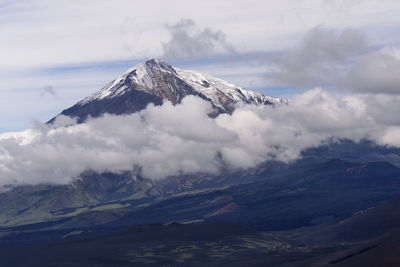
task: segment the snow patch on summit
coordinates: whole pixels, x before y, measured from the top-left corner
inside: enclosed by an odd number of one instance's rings
[[[79,105],[84,105],[94,100],[101,100],[108,97],[112,98],[123,94],[130,87],[126,85],[134,83],[138,85],[142,86],[147,89],[153,89],[152,77],[151,72],[144,61],[129,69],[122,75],[107,85],[97,92],[85,98],[77,103]]]
[[[266,96],[258,92],[253,91],[244,89],[236,85],[215,77],[197,72],[188,70],[183,70],[175,68],[179,76],[186,82],[190,85],[198,92],[204,95],[208,98],[217,106],[222,107],[222,105],[219,98],[221,94],[225,95],[235,102],[239,102],[242,101],[246,103],[251,103],[259,105],[267,103],[274,104],[282,103],[286,103],[285,99]]]

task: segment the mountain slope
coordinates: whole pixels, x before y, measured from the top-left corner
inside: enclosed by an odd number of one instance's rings
[[[350,217],[331,225],[312,227],[309,229],[300,230],[300,238],[309,246],[330,246],[346,244],[341,251],[329,254],[317,260],[313,264],[316,266],[393,266],[399,266],[400,260],[398,256],[398,252],[400,248],[400,227],[399,223],[400,217],[400,196],[389,201],[385,202],[374,208],[359,211]]]
[[[231,113],[236,103],[240,102],[259,105],[266,105],[282,103],[287,103],[286,99],[270,97],[254,91],[249,91],[217,78],[197,72],[177,69],[162,61],[151,59],[133,67],[99,91],[88,97],[80,101],[70,108],[64,110],[61,114],[73,117],[78,117],[79,122],[83,122],[88,116],[97,117],[105,113],[118,114],[127,114],[136,112],[142,110],[150,103],[160,106],[165,98],[174,104],[179,103],[186,95],[194,95],[211,102],[215,110],[215,115],[219,113]]]
[[[148,194],[146,198],[117,201],[117,198],[108,198],[108,207],[112,204],[118,208],[118,213],[108,209],[100,213],[93,213],[93,209],[82,210],[82,207],[76,209],[82,211],[78,216],[67,216],[75,209],[56,210],[57,219],[66,218],[56,227],[60,228],[83,227],[104,224],[103,218],[108,217],[109,227],[126,227],[133,224],[167,223],[172,221],[239,222],[263,230],[284,230],[341,220],[350,216],[354,213],[377,205],[400,194],[400,169],[384,162],[373,162],[364,164],[334,160],[321,164],[313,165],[303,168],[294,168],[285,174],[279,173],[275,176],[265,177],[261,181],[244,183],[231,186],[222,186],[199,190],[182,191],[178,193],[164,194],[160,191],[158,195]],[[323,240],[331,235],[324,231]],[[380,170],[380,175],[375,174],[378,166]],[[107,202],[98,204],[104,206]],[[94,210],[99,211],[99,207]]]
[[[209,221],[227,221],[245,223],[262,230],[280,230],[312,225],[333,220],[345,218],[356,212],[379,204],[400,194],[400,169],[385,162],[374,162],[362,164],[336,160],[332,160],[322,164],[312,165],[306,168],[293,169],[286,174],[251,183],[245,183],[218,190],[206,191],[196,194],[185,194],[178,197],[155,202],[151,205],[135,212],[120,221],[128,225],[133,222],[146,224],[172,221],[186,221],[202,219]],[[219,212],[228,210],[233,212]]]

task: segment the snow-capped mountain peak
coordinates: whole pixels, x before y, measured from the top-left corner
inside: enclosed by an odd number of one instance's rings
[[[278,98],[267,96],[255,91],[247,90],[221,79],[194,71],[178,69],[173,67],[167,63],[156,59],[151,59],[144,62],[140,63],[129,69],[119,77],[94,94],[80,101],[72,107],[62,112],[62,114],[72,116],[78,116],[82,122],[89,115],[94,117],[99,116],[105,113],[120,114],[132,113],[145,108],[150,103],[161,104],[165,98],[175,104],[180,102],[182,98],[188,95],[195,95],[211,102],[217,113],[231,113],[234,109],[235,104],[241,102],[251,104],[260,105],[286,103],[286,99]]]

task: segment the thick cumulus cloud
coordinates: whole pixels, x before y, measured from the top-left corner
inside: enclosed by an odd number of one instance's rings
[[[162,57],[168,60],[190,58],[199,58],[199,57],[212,55],[219,52],[235,53],[235,48],[226,40],[226,36],[221,30],[214,30],[210,28],[198,29],[194,21],[190,19],[183,19],[176,24],[172,25],[165,25],[171,36],[170,42],[162,43],[163,55]]]
[[[85,170],[120,172],[141,166],[143,175],[152,179],[158,179],[171,175],[200,172],[217,173],[222,165],[227,165],[233,168],[249,168],[268,160],[276,160],[288,162],[298,159],[303,150],[336,138],[346,138],[357,141],[366,138],[370,139],[381,145],[400,146],[399,97],[380,95],[356,95],[340,98],[330,94],[322,89],[315,89],[293,97],[289,105],[271,106],[256,106],[248,105],[238,106],[233,115],[223,114],[213,119],[207,115],[211,109],[210,103],[193,96],[186,97],[181,104],[176,105],[166,102],[161,106],[150,106],[138,113],[122,116],[106,115],[100,118],[92,119],[83,124],[75,124],[75,120],[65,117],[59,117],[55,125],[51,126],[39,124],[31,129],[18,133],[0,134],[0,185],[12,184],[67,183],[75,179]]]

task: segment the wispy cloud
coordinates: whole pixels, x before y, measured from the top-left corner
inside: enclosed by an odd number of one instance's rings
[[[51,96],[56,96],[57,93],[54,87],[50,85],[46,86],[40,89],[40,96],[50,95]]]

